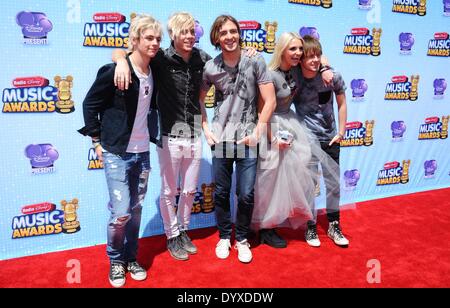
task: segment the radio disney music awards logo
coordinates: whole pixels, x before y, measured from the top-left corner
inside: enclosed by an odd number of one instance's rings
[[[421,16],[425,16],[427,11],[427,1],[425,0],[393,0],[393,3],[392,12],[399,13],[409,14]]]
[[[445,57],[449,57],[450,55],[450,41],[449,34],[445,32],[434,33],[434,38],[429,41],[427,56]]]
[[[20,11],[16,16],[16,23],[22,28],[23,40],[23,44],[34,45],[45,45],[48,43],[47,39],[47,35],[53,28],[52,22],[48,18],[45,13],[40,12]]]
[[[114,13],[97,13],[93,15],[94,23],[86,23],[84,27],[84,37],[83,46],[90,47],[97,47],[126,48],[128,47],[128,33],[130,25],[126,20],[126,17],[122,14],[112,12]],[[135,15],[133,13],[131,17],[132,19]]]
[[[435,177],[435,174],[438,168],[436,160],[428,160],[424,162],[424,171],[425,175],[423,176],[427,179],[430,179]]]
[[[358,169],[353,169],[351,170],[346,170],[344,173],[344,179],[345,185],[344,189],[347,190],[355,190],[357,186],[358,182],[360,178],[360,173]]]
[[[447,83],[445,79],[443,78],[438,78],[433,81],[434,92],[434,99],[444,99],[445,95],[445,92],[447,87]]]
[[[444,16],[446,16],[450,17],[450,0],[443,0],[443,4]]]
[[[208,184],[204,183],[201,186],[201,192],[197,188],[196,192],[194,196],[193,204],[191,214],[199,214],[201,213],[208,214],[215,210],[213,197],[215,188],[215,184],[213,183]],[[177,190],[176,201],[178,205],[181,194],[181,188],[178,187]],[[177,210],[177,207],[174,209]]]
[[[299,35],[302,37],[307,36],[307,35],[312,37],[318,40],[320,40],[320,35],[316,27],[304,26],[299,29]]]
[[[373,145],[374,140],[373,139],[373,130],[375,122],[374,120],[370,121],[365,121],[365,126],[364,128],[363,123],[358,121],[346,123],[346,131],[343,138],[340,142],[340,146],[342,147],[365,146],[369,146]]]
[[[392,77],[391,82],[387,84],[385,96],[385,100],[405,100],[416,101],[418,98],[418,87],[420,76],[418,75],[412,75],[410,80],[407,76],[401,75],[403,76],[396,76]]]
[[[411,55],[412,53],[412,48],[415,42],[414,36],[412,33],[406,32],[401,32],[399,36],[400,50],[400,54],[405,55]]]
[[[65,114],[75,111],[74,103],[71,98],[72,98],[73,77],[69,75],[64,78],[55,75],[54,79],[55,85],[51,86],[47,78],[39,76],[31,77],[23,77],[15,78],[12,82],[13,88],[4,88],[2,98],[3,104],[2,113],[51,113],[55,111],[58,113]]]
[[[25,149],[25,155],[30,161],[32,169],[32,174],[40,174],[53,173],[55,170],[54,163],[59,157],[59,153],[53,145],[49,144],[34,144],[28,145]]]
[[[377,186],[381,186],[397,184],[407,184],[409,181],[409,172],[411,160],[403,160],[402,164],[396,161],[390,162],[384,164],[384,169],[380,170],[378,173]]]
[[[332,0],[288,0],[288,3],[304,5],[320,7],[327,9],[333,8],[332,7]]]
[[[423,140],[444,139],[448,139],[448,132],[449,120],[450,116],[443,116],[441,121],[440,117],[434,116],[436,117],[430,117],[425,119],[425,123],[420,125],[419,131],[419,135],[418,140]]]
[[[397,142],[399,142],[403,140],[404,135],[406,131],[406,126],[404,121],[393,121],[391,124],[392,137],[392,141]]]
[[[372,35],[370,34],[370,30],[366,28],[353,28],[351,31],[351,35],[346,35],[344,43],[344,48],[343,53],[348,54],[366,55],[379,56],[381,53],[381,46],[380,48],[382,29],[380,28],[372,28]]]
[[[80,223],[77,217],[77,211],[79,207],[78,203],[78,199],[75,198],[70,201],[62,200],[60,209],[57,209],[55,204],[47,202],[29,205],[22,207],[21,211],[22,215],[13,217],[12,222],[12,239],[28,238],[46,235],[54,235],[63,233],[72,234],[81,230]]]
[[[373,6],[372,1],[373,0],[359,0],[358,3],[358,8],[362,10],[371,10]]]
[[[365,93],[367,92],[368,88],[367,82],[363,79],[353,79],[350,84],[351,85],[352,95],[352,101],[364,101],[365,99]]]
[[[274,52],[275,47],[276,43],[276,32],[278,27],[278,23],[276,21],[272,22],[266,21],[264,25],[266,27],[262,30],[261,25],[258,21],[239,21],[239,25],[241,30],[242,48],[251,47],[255,48],[259,52],[265,52],[270,54]]]
[[[90,148],[88,154],[88,170],[102,170],[103,168],[103,163],[102,161],[98,159],[98,157],[94,148]]]

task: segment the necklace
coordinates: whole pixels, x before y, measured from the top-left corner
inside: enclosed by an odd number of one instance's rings
[[[144,74],[135,64],[132,60],[131,56],[130,58],[130,61],[132,65],[134,70],[138,73],[137,75],[141,82],[142,83],[144,83],[144,92],[145,96],[148,96],[149,94],[150,86],[149,86],[147,81],[148,77],[148,74]]]

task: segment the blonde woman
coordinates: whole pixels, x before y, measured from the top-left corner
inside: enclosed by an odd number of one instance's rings
[[[259,157],[255,189],[255,205],[252,220],[252,228],[260,231],[260,242],[276,248],[283,248],[287,246],[287,242],[276,233],[275,227],[288,227],[296,229],[300,227],[305,227],[308,221],[314,218],[312,210],[315,196],[315,181],[316,173],[312,168],[312,157],[319,157],[325,168],[335,171],[336,167],[334,162],[326,157],[320,147],[308,133],[307,129],[301,124],[296,113],[290,109],[298,88],[299,64],[303,54],[303,39],[295,33],[287,32],[280,36],[273,56],[268,66],[271,73],[276,92],[277,106],[272,116],[267,140],[269,145],[262,144],[261,149],[268,149],[266,153],[262,150]],[[331,72],[327,71],[327,75],[322,78],[328,79]],[[338,173],[334,175],[339,177]]]

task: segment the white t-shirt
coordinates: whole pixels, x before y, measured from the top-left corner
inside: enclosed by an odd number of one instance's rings
[[[137,110],[132,132],[126,152],[131,153],[140,153],[149,151],[149,135],[147,119],[151,102],[152,92],[153,94],[154,82],[152,76],[151,69],[149,75],[145,75],[136,70],[136,69],[133,65],[133,68],[140,82],[139,96]]]

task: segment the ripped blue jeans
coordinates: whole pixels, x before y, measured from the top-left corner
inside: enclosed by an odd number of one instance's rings
[[[110,200],[108,206],[111,213],[107,227],[107,254],[111,262],[116,262],[126,264],[136,260],[137,254],[139,233],[141,218],[142,206],[147,190],[147,186],[150,170],[150,165],[149,152],[139,153],[128,153],[119,156],[108,152],[103,152],[103,160]]]

